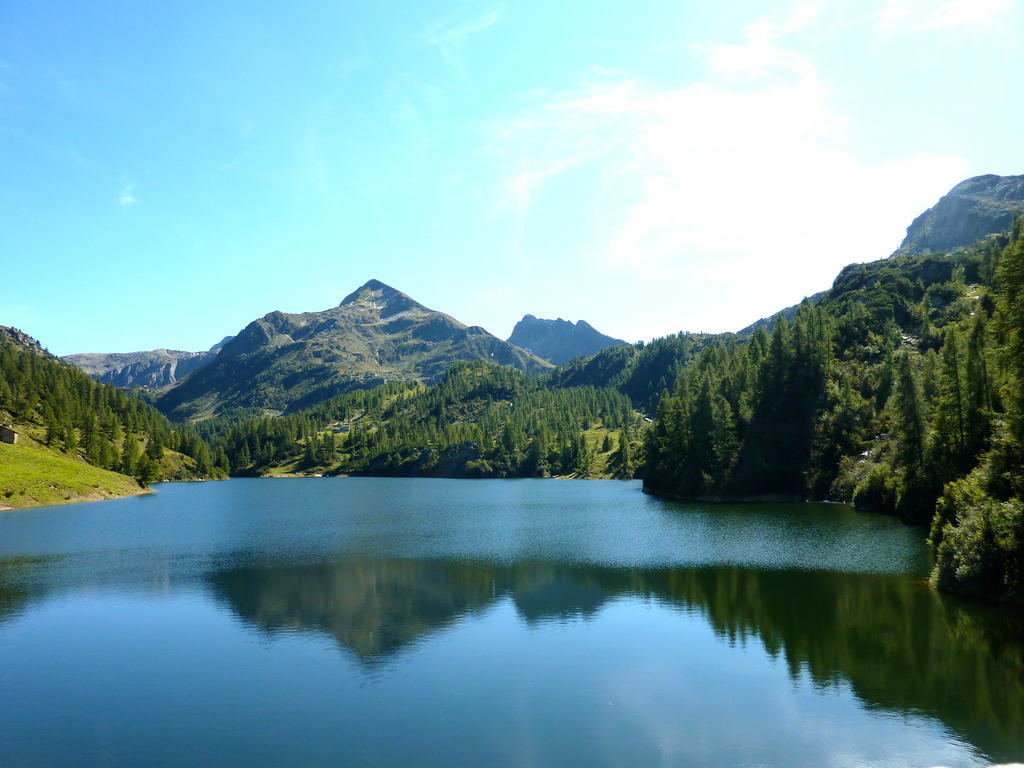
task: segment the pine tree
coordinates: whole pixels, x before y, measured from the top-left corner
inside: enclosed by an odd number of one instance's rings
[[[960,364],[960,337],[952,326],[947,332],[942,350],[937,401],[935,406],[933,427],[931,431],[934,448],[933,453],[937,461],[947,466],[937,468],[947,476],[943,479],[952,479],[963,467],[965,460],[966,430],[965,404],[967,399]]]
[[[1018,217],[1015,223],[1013,241],[1004,252],[999,262],[998,275],[1000,294],[998,305],[1002,330],[1006,341],[1004,358],[1007,366],[1010,382],[1011,400],[1009,416],[1014,434],[1018,443],[1024,443],[1024,217]]]
[[[119,471],[126,475],[135,476],[137,471],[139,460],[139,452],[137,443],[132,436],[125,436],[122,448]]]
[[[987,442],[991,416],[991,388],[986,357],[986,324],[984,316],[979,313],[975,318],[967,343],[966,368],[965,445],[965,453],[970,456],[975,456],[983,450]]]
[[[617,461],[618,467],[616,475],[621,478],[631,478],[634,472],[631,449],[628,430],[623,428],[619,433],[618,442]]]
[[[898,371],[896,380],[895,403],[895,427],[900,440],[901,460],[904,466],[913,467],[920,471],[924,470],[924,452],[927,430],[920,385],[909,353],[904,351],[897,358]]]

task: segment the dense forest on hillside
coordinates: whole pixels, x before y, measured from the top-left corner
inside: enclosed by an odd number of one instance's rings
[[[645,343],[609,347],[591,357],[575,359],[545,376],[545,383],[555,388],[583,386],[612,387],[629,397],[637,409],[649,414],[653,414],[661,398],[671,392],[684,368],[693,357],[708,346],[734,338],[734,334],[703,334],[677,333]]]
[[[938,558],[933,578],[941,587],[992,599],[1024,600],[1024,239],[1020,219],[1010,233],[952,253],[905,256],[845,268],[819,305],[802,304],[792,322],[780,318],[769,332],[760,328],[748,342],[720,341],[706,348],[680,375],[671,394],[661,400],[647,446],[645,485],[651,492],[683,498],[709,498],[767,494],[791,498],[834,498],[931,526],[931,544]]]
[[[240,420],[236,417],[201,421],[197,426],[213,446],[215,456],[228,455],[232,474],[259,474],[277,470],[353,474],[489,477],[545,477],[555,475],[632,477],[635,463],[636,438],[644,422],[627,397],[613,388],[579,387],[553,390],[542,381],[515,370],[479,361],[454,365],[437,385],[429,387],[416,383],[394,383],[338,396],[292,416]]]
[[[208,445],[192,427],[175,427],[153,407],[112,386],[98,383],[74,367],[50,355],[34,344],[27,346],[15,343],[10,336],[0,333],[0,422],[13,426],[23,433],[24,437],[52,450],[86,462],[91,465],[137,478],[143,485],[156,480],[224,476],[224,471],[215,466]]]

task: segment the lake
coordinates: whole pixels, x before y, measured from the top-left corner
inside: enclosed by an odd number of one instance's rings
[[[1024,651],[1019,624],[1009,613],[940,595],[927,588],[928,559],[922,530],[836,505],[701,506],[666,502],[643,495],[637,482],[600,481],[325,478],[162,484],[149,497],[0,513],[0,766],[65,766],[808,766],[978,766],[1024,758]]]

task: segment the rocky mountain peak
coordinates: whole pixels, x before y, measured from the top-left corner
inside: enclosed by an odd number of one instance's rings
[[[539,318],[527,313],[516,325],[508,341],[556,365],[561,365],[576,357],[590,356],[607,347],[626,343],[625,341],[602,334],[585,321],[581,320],[574,323],[561,318],[555,320]]]
[[[377,310],[382,318],[410,310],[431,311],[406,294],[376,279],[371,279],[344,298],[339,307],[359,307],[360,305]]]
[[[1015,216],[1024,213],[1024,175],[1006,176],[987,174],[966,179],[955,186],[933,206],[915,218],[907,230],[907,235],[894,255],[933,252],[947,252],[960,247],[968,246],[989,235],[1009,230]]]

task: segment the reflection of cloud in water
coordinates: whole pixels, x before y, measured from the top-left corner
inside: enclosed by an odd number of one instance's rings
[[[393,658],[426,637],[503,599],[509,599],[528,625],[594,617],[609,599],[629,596],[702,617],[727,644],[759,642],[773,658],[783,658],[794,680],[805,676],[821,689],[848,685],[868,709],[935,717],[995,755],[1005,754],[1000,746],[1021,745],[1020,723],[1024,721],[1024,649],[1018,629],[1005,614],[945,598],[899,576],[734,568],[638,569],[538,562],[498,565],[466,561],[356,558],[341,562],[310,565],[254,565],[217,572],[209,578],[213,592],[245,620],[268,632],[314,631],[328,634],[365,664]]]

